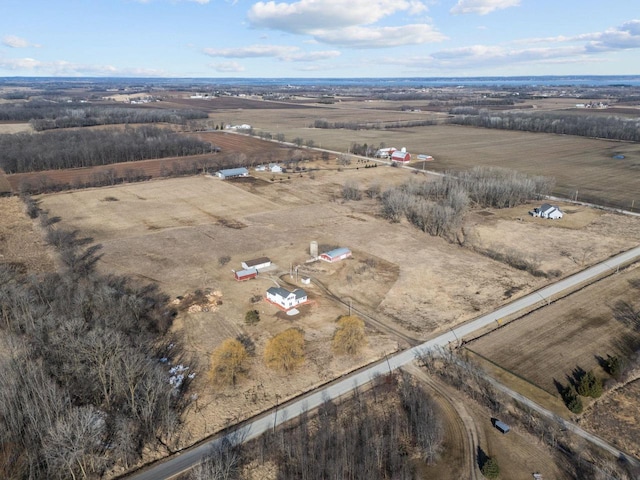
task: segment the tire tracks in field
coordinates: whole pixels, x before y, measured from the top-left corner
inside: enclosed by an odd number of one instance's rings
[[[451,417],[457,417],[458,421],[463,425],[457,429],[462,430],[461,435],[465,444],[464,453],[464,462],[466,466],[469,480],[482,480],[484,477],[480,474],[476,460],[477,450],[480,444],[480,432],[477,427],[474,420],[469,413],[464,404],[445,384],[429,375],[412,362],[402,368],[423,384],[431,388],[435,395],[443,400],[442,405],[451,413]]]

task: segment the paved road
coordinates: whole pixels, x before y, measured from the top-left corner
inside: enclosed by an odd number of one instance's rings
[[[420,354],[428,350],[445,346],[452,342],[457,342],[464,337],[494,322],[525,309],[548,301],[555,296],[608,272],[616,271],[620,267],[640,259],[640,246],[639,246],[537,291],[435,338],[409,349],[389,357],[340,380],[318,389],[258,417],[239,427],[237,434],[240,441],[247,441],[256,437],[282,423],[298,416],[303,412],[318,407],[327,399],[334,399],[351,392],[354,388],[368,383],[378,376],[386,374],[411,362]],[[133,480],[149,480],[170,479],[189,469],[205,456],[209,450],[221,438],[217,438],[183,452],[130,476]],[[590,438],[584,437],[595,442],[603,442],[596,437]]]

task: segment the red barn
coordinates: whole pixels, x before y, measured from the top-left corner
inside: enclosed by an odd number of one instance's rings
[[[242,281],[252,279],[257,277],[258,273],[258,271],[254,268],[251,268],[242,270],[236,271],[234,271],[234,276],[237,281]]]
[[[406,163],[410,162],[411,158],[411,154],[405,151],[396,151],[392,153],[391,157],[391,161],[393,162]]]

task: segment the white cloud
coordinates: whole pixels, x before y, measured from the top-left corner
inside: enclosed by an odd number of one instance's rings
[[[202,51],[211,57],[234,58],[276,58],[282,61],[309,62],[333,58],[339,56],[341,52],[333,50],[304,52],[299,47],[293,46],[267,45],[253,45],[245,47],[231,48],[222,49],[206,48]]]
[[[347,2],[343,0],[301,0],[295,3],[258,2],[252,6],[248,13],[248,19],[252,26],[279,30],[291,33],[300,33],[304,34],[317,29],[338,29],[350,26],[372,24],[394,13],[404,11],[413,14],[424,12],[427,8],[422,2],[415,0],[354,0]]]
[[[485,15],[494,11],[512,7],[519,6],[521,0],[458,0],[458,3],[449,11],[453,14],[474,14]]]
[[[35,47],[39,49],[40,45],[32,43],[25,39],[17,36],[11,35],[7,35],[2,38],[2,44],[8,47],[13,48],[22,48]]]
[[[319,30],[314,32],[314,37],[321,42],[355,48],[370,48],[393,47],[405,45],[411,45],[442,41],[447,38],[427,24],[413,24],[399,27],[361,27],[355,26],[346,28],[339,30]]]
[[[349,2],[342,0],[301,0],[293,3],[259,2],[253,5],[248,13],[248,19],[252,27],[272,29],[294,34],[308,35],[319,42],[356,48],[371,48],[418,44],[443,40],[445,37],[428,24],[412,24],[393,27],[387,26],[374,26],[375,23],[386,19],[390,16],[399,12],[414,15],[426,12],[427,8],[424,2],[417,0],[353,0]]]
[[[242,72],[246,69],[243,66],[236,62],[222,62],[220,63],[216,63],[209,65],[217,71],[221,73],[237,73]]]
[[[15,59],[7,58],[0,58],[0,70],[19,71],[39,73],[55,76],[81,76],[85,75],[108,76],[167,76],[166,72],[154,69],[134,68],[118,68],[111,65],[98,65],[76,64],[62,60],[54,61],[42,61],[31,58],[19,58]]]

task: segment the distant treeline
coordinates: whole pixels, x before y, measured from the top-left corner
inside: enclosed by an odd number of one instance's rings
[[[501,112],[482,110],[477,110],[467,107],[453,108],[451,112],[458,115],[448,120],[449,123],[489,128],[571,135],[640,142],[640,118],[626,118],[615,116],[569,114],[553,112]]]
[[[313,128],[330,129],[365,130],[380,130],[387,129],[408,128],[420,126],[425,126],[436,125],[438,121],[432,120],[400,121],[392,122],[367,122],[363,123],[353,122],[331,122],[322,119],[314,121]]]
[[[35,130],[39,131],[60,128],[83,127],[101,125],[135,123],[156,123],[163,122],[177,124],[184,124],[187,120],[202,119],[207,118],[207,114],[201,111],[193,110],[162,109],[148,108],[130,108],[106,106],[71,105],[40,101],[0,104],[0,121],[16,121],[20,122],[29,121]]]
[[[40,134],[12,134],[0,135],[0,166],[7,174],[32,172],[53,169],[61,169],[94,166],[149,159],[200,154],[211,152],[213,147],[210,143],[176,133],[169,129],[164,129],[154,126],[143,126],[121,130],[110,129],[100,130],[80,130],[47,132]]]

